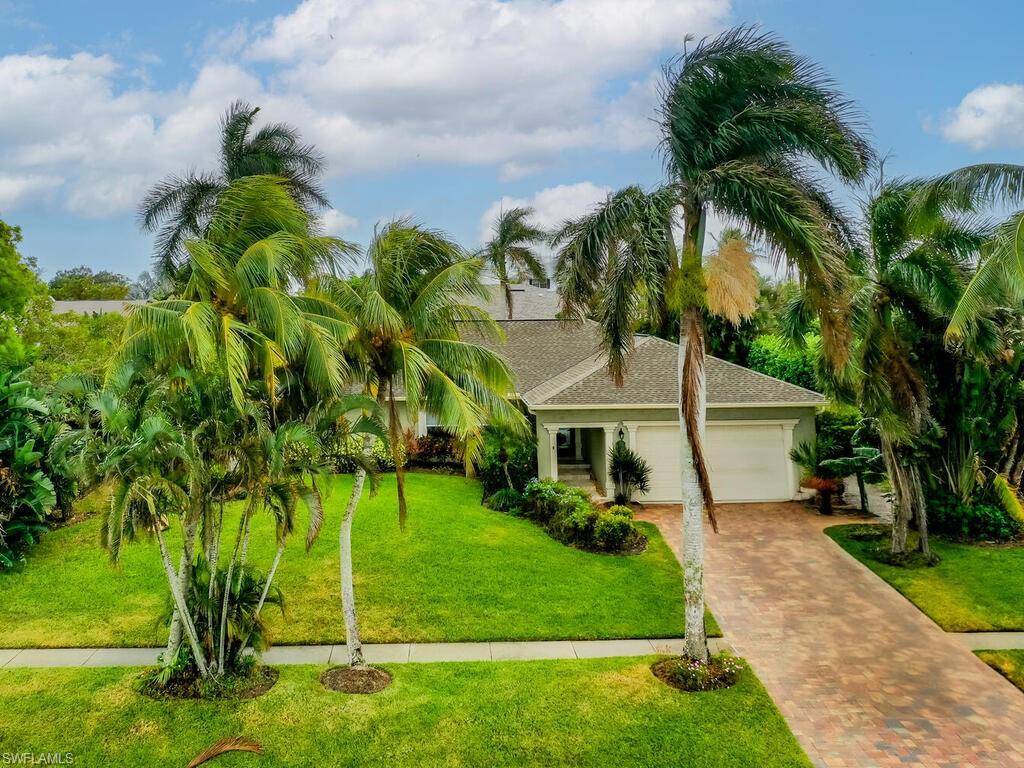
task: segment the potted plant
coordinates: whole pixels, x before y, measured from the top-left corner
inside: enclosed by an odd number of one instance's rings
[[[624,440],[620,438],[609,452],[609,472],[615,484],[614,500],[616,504],[624,505],[630,502],[635,491],[643,493],[649,491],[651,470],[647,462],[626,445]]]
[[[804,474],[801,480],[801,486],[815,490],[817,494],[820,515],[833,515],[832,499],[834,495],[842,490],[842,478],[824,462],[820,461],[816,442],[804,442],[790,451],[790,457],[803,470]]]

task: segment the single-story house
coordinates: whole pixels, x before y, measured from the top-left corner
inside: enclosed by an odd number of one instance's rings
[[[650,491],[637,500],[652,502],[680,502],[677,344],[650,336],[638,335],[623,387],[617,387],[607,372],[606,356],[599,349],[599,327],[593,323],[571,324],[552,319],[499,321],[507,340],[496,346],[517,376],[519,398],[536,420],[538,471],[540,478],[563,479],[574,484],[591,476],[599,491],[611,494],[606,455],[620,437],[648,462],[652,471]],[[717,502],[783,501],[799,496],[799,470],[789,457],[790,450],[801,442],[815,439],[815,411],[827,401],[819,394],[711,356],[706,365],[708,392],[705,450]]]
[[[654,337],[638,336],[623,387],[616,387],[606,371],[606,359],[599,347],[599,329],[595,323],[570,324],[557,320],[558,296],[554,291],[525,285],[513,287],[513,319],[508,321],[504,293],[495,285],[490,301],[482,305],[501,325],[507,340],[496,346],[517,376],[519,399],[536,420],[538,476],[584,485],[593,485],[608,495],[613,491],[607,472],[607,452],[621,436],[652,468],[651,490],[638,500],[652,502],[680,502],[677,344]],[[799,470],[788,456],[792,448],[815,437],[815,413],[826,401],[820,394],[710,356],[706,368],[708,387],[705,447],[716,502],[783,501],[799,496]],[[96,312],[123,312],[126,302],[61,302],[63,311]],[[413,430],[423,435],[431,426],[431,416],[420,413]]]

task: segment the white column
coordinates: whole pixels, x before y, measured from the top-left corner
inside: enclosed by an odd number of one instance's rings
[[[791,499],[796,499],[800,491],[799,484],[799,479],[800,470],[790,457],[790,453],[793,448],[794,439],[793,437],[795,424],[791,423],[782,425],[783,435],[784,460],[789,494]]]
[[[416,423],[416,436],[425,436],[427,433],[426,412],[421,410],[419,413]]]
[[[558,480],[558,437],[559,427],[556,425],[549,425],[545,424],[544,427],[548,434],[549,466],[550,478],[553,482]]]
[[[614,490],[615,484],[614,479],[608,471],[608,456],[609,452],[617,440],[618,425],[603,425],[604,440],[603,453],[603,460],[605,463],[603,475],[605,476],[605,500],[610,502],[614,497]]]

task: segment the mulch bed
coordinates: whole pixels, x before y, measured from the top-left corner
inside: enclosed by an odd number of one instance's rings
[[[674,674],[680,663],[680,657],[670,657],[653,663],[650,668],[654,676],[670,687],[686,692],[694,693],[703,691],[718,690],[731,687],[737,682],[737,674],[721,667],[721,660],[717,657],[713,657],[709,660],[708,664],[712,672],[710,677],[701,687],[689,687]]]
[[[383,690],[390,685],[392,678],[391,674],[384,670],[371,667],[335,667],[324,672],[321,676],[320,681],[327,689],[339,692],[353,694],[371,694]]]
[[[258,666],[253,669],[251,673],[243,678],[228,678],[219,685],[205,685],[198,679],[172,682],[165,686],[160,686],[150,677],[145,677],[139,688],[141,693],[151,698],[159,700],[174,699],[199,700],[246,700],[255,698],[268,692],[277,683],[280,671],[270,666]]]

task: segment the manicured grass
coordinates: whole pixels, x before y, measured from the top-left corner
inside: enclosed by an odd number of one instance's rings
[[[994,668],[1020,689],[1024,692],[1024,650],[984,650],[975,652],[985,663]]]
[[[482,508],[480,484],[458,477],[414,472],[408,476],[409,520],[405,533],[399,531],[393,477],[384,477],[378,497],[363,500],[354,523],[354,556],[361,625],[365,642],[607,638],[678,636],[683,632],[682,574],[676,559],[653,526],[644,525],[651,546],[638,556],[613,556],[582,552],[557,543],[535,524]],[[113,568],[99,545],[99,521],[92,519],[46,535],[21,572],[0,575],[0,647],[143,646],[163,643],[166,631],[154,621],[165,608],[167,590],[155,541],[142,540],[124,547],[120,566]],[[342,476],[334,479],[323,532],[309,553],[303,551],[303,529],[291,539],[276,580],[286,597],[287,621],[272,618],[273,642],[293,644],[345,642],[339,595],[337,530],[352,478]],[[266,570],[275,548],[270,515],[254,520],[249,561]],[[224,527],[233,537],[235,526],[229,518]]]
[[[990,546],[955,543],[932,537],[931,546],[940,559],[936,566],[899,567],[881,562],[874,556],[881,546],[883,552],[888,542],[859,540],[850,536],[865,526],[848,525],[828,528],[825,532],[847,551],[904,595],[946,631],[979,631],[1024,630],[1024,589],[1021,584],[1024,571],[1024,546]]]
[[[500,663],[401,665],[387,667],[395,677],[389,689],[369,697],[326,692],[317,681],[322,667],[283,667],[276,687],[262,697],[244,702],[158,702],[139,695],[132,688],[138,669],[0,669],[0,752],[73,752],[76,766],[181,766],[222,737],[242,736],[262,743],[264,755],[234,754],[216,759],[216,766],[345,766],[401,768],[405,766],[492,767],[621,766],[712,768],[751,766],[774,768],[811,765],[758,681],[748,669],[733,689],[689,695],[665,686],[648,670],[652,659],[615,659]]]

